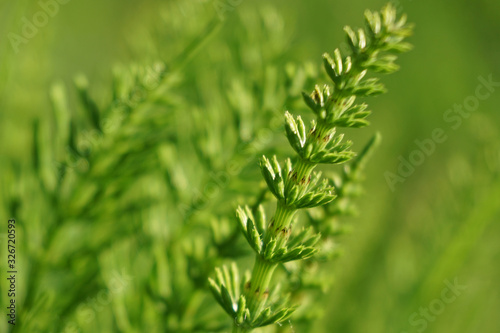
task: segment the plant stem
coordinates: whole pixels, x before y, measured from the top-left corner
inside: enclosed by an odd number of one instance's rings
[[[269,295],[269,285],[274,271],[277,266],[277,264],[266,261],[259,255],[257,254],[249,286],[246,289],[246,296],[250,313],[255,317],[262,310]]]
[[[248,303],[248,308],[253,317],[257,316],[263,309],[269,295],[269,287],[272,276],[278,264],[265,260],[259,253],[256,257],[250,282],[245,291],[245,295]],[[270,221],[264,237],[264,244],[268,244],[273,239],[277,239],[276,247],[277,249],[285,246],[291,233],[291,227],[292,221],[297,209],[288,206],[282,202],[278,202],[275,215]],[[296,182],[307,181],[315,165],[303,160],[299,160],[296,165],[295,169],[292,171],[295,175]],[[232,332],[244,332],[243,328],[235,326]]]
[[[235,323],[233,326],[233,328],[232,333],[244,333],[249,332],[249,330],[241,326],[240,326]]]
[[[249,322],[258,317],[264,309],[269,296],[269,288],[273,274],[279,262],[273,260],[272,256],[268,256],[269,252],[280,251],[286,251],[287,242],[291,234],[293,219],[298,209],[294,205],[293,199],[287,203],[286,197],[278,200],[274,217],[269,222],[263,236],[263,242],[264,246],[271,246],[267,252],[259,251],[256,257],[250,280],[246,284],[244,294],[246,302],[246,307],[250,314]],[[293,191],[294,198],[300,197],[307,191],[310,180],[310,176],[316,164],[304,159],[299,158],[293,169],[287,172],[285,183],[285,194],[288,190]],[[252,329],[250,325],[238,325],[235,320],[232,332],[250,332]]]

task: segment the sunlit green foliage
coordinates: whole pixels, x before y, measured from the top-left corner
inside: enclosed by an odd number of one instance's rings
[[[248,279],[256,252],[263,252],[254,239],[265,229],[282,189],[277,181],[275,193],[269,191],[258,164],[275,168],[274,154],[283,174],[286,157],[307,155],[307,130],[313,118],[322,117],[326,93],[321,83],[348,84],[338,80],[337,45],[343,60],[370,35],[360,36],[355,26],[363,26],[361,13],[367,8],[380,8],[384,2],[284,1],[164,0],[126,1],[68,1],[15,52],[8,33],[23,34],[23,24],[43,9],[38,0],[1,2],[0,47],[0,216],[17,220],[17,327],[0,320],[0,332],[227,332],[246,321],[248,302],[238,299]],[[348,148],[342,139],[329,155],[314,157],[335,162],[358,155],[342,166],[318,166],[336,198],[328,205],[302,209],[287,245],[300,249],[275,256],[267,248],[269,259],[287,260],[294,256],[310,258],[285,262],[275,270],[269,299],[281,300],[255,320],[258,325],[283,322],[259,328],[255,332],[414,332],[426,325],[425,332],[499,332],[498,261],[500,250],[498,239],[500,149],[498,71],[498,2],[479,0],[472,5],[454,2],[429,3],[403,0],[393,2],[399,14],[406,12],[417,25],[413,51],[398,60],[403,70],[383,78],[389,94],[366,99],[374,113],[369,117],[372,127],[352,130],[344,127],[366,125],[365,98],[357,98],[360,107],[336,115],[336,137],[343,131],[354,143]],[[391,192],[383,173],[397,172],[401,157],[406,159],[438,127],[448,138]],[[456,280],[467,288],[435,318],[425,321],[419,311],[441,297],[446,281]],[[481,94],[489,93],[466,117],[453,110],[476,94],[480,76],[495,82]],[[6,273],[6,226],[0,227],[0,291],[2,308],[8,302]],[[221,308],[211,293],[208,277],[227,286],[224,298],[236,306]],[[348,93],[376,94],[382,90],[376,81]],[[366,64],[375,69],[395,69],[391,58]],[[449,111],[461,122],[455,130],[442,116]],[[319,55],[328,51],[325,63],[334,68],[325,73]],[[380,131],[384,139],[377,150],[367,148],[379,143],[373,132]],[[341,27],[352,23],[347,41]],[[317,203],[310,199],[299,204],[306,206]],[[227,316],[237,309],[234,322]],[[314,190],[322,190],[320,178]]]

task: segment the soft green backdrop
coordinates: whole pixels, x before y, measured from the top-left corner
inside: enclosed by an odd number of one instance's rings
[[[457,281],[467,288],[437,315],[425,321],[425,332],[500,332],[500,241],[500,109],[500,84],[496,85],[488,98],[480,101],[478,107],[455,129],[443,118],[446,111],[474,96],[481,77],[500,82],[500,2],[491,0],[467,1],[448,1],[400,0],[397,5],[416,24],[415,35],[410,39],[416,48],[400,58],[401,71],[384,79],[390,93],[370,101],[374,113],[371,117],[372,126],[361,134],[351,133],[355,142],[363,142],[376,130],[382,133],[383,143],[368,166],[364,194],[358,202],[360,214],[351,220],[354,231],[343,239],[344,255],[330,267],[335,282],[328,295],[324,318],[310,332],[415,332],[424,324],[412,325],[412,314],[440,299],[447,282]],[[58,13],[15,53],[8,37],[9,32],[20,33],[23,17],[31,18],[41,7],[36,1],[0,1],[0,155],[2,160],[29,160],[33,119],[49,117],[50,109],[48,90],[53,81],[61,81],[69,85],[76,74],[85,73],[92,84],[91,91],[99,103],[109,98],[112,67],[118,63],[146,62],[161,58],[169,62],[187,45],[199,26],[215,15],[210,1],[192,0],[193,6],[204,6],[197,17],[169,15],[167,1],[84,1],[74,0],[60,6]],[[242,15],[256,7],[272,5],[283,18],[284,41],[262,41],[268,45],[285,43],[287,51],[275,61],[319,62],[324,51],[331,51],[343,41],[342,28],[345,24],[360,25],[364,8],[379,9],[384,1],[242,1],[227,17],[218,34],[205,47],[210,50],[211,44],[229,39]],[[412,174],[392,187],[387,182],[387,172],[397,174],[401,156],[406,160],[418,147],[415,141],[430,139],[435,128],[442,128],[447,136]],[[195,96],[199,108],[203,111],[205,97],[187,91],[184,97]],[[192,62],[196,65],[205,54],[202,50]],[[186,76],[197,77],[192,68],[188,66]],[[165,32],[161,30],[164,20],[171,20]],[[219,65],[212,49],[211,61]],[[151,46],[155,37],[162,45]],[[2,305],[7,296],[2,288]]]

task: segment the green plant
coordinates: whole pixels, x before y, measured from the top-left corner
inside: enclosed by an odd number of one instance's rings
[[[210,4],[172,1],[161,5],[168,18],[146,44],[140,37],[132,40],[147,59],[114,68],[111,89],[103,89],[82,74],[74,79],[74,95],[64,82],[53,84],[48,97],[53,111],[39,114],[33,124],[31,148],[26,160],[1,160],[0,212],[18,220],[21,241],[18,250],[23,262],[28,263],[18,274],[23,282],[17,301],[21,310],[15,329],[20,332],[80,331],[165,332],[227,332],[234,325],[216,305],[206,280],[216,267],[231,260],[243,264],[254,250],[241,238],[240,227],[232,218],[235,204],[245,202],[251,206],[238,209],[240,222],[255,221],[257,229],[245,228],[245,236],[262,253],[257,240],[266,228],[265,212],[272,198],[264,183],[258,187],[259,172],[254,166],[261,155],[286,155],[286,141],[282,136],[282,112],[285,105],[293,109],[304,108],[303,99],[318,102],[326,91],[314,92],[312,99],[301,95],[301,88],[319,81],[316,65],[286,62],[289,35],[276,9],[267,5],[233,14],[237,19],[231,29],[220,29],[225,23],[210,16]],[[237,299],[255,308],[263,307],[260,324],[280,322],[292,313],[288,303],[311,303],[326,287],[329,279],[320,275],[322,262],[337,255],[336,237],[343,231],[336,218],[350,213],[351,199],[357,194],[363,166],[371,149],[378,141],[376,136],[356,158],[342,143],[334,146],[337,136],[322,148],[338,150],[338,161],[354,157],[338,176],[324,170],[334,180],[335,194],[326,192],[330,187],[322,187],[316,174],[317,187],[293,184],[284,173],[271,182],[272,174],[279,167],[275,159],[262,159],[262,165],[274,192],[285,201],[298,190],[296,201],[286,201],[295,208],[313,206],[337,197],[333,204],[311,208],[299,223],[309,226],[289,240],[268,235],[267,242],[277,244],[269,259],[276,273],[283,276],[280,290],[273,287],[268,304],[240,295],[236,265],[218,270],[218,281],[234,279],[228,293],[220,295],[224,304]],[[309,139],[302,131],[302,122],[287,114],[288,138],[300,155],[324,159],[335,158],[330,151],[321,158],[319,146],[312,143],[312,151],[307,153]],[[300,307],[294,314],[294,325],[309,327],[318,313],[317,307]],[[363,110],[345,111],[340,126],[363,125]],[[336,86],[329,97],[348,100]],[[327,106],[311,105],[319,117]],[[302,165],[302,172],[312,172],[313,164]],[[237,166],[238,172],[230,173],[227,165]],[[2,321],[0,330],[14,329]],[[250,318],[240,311],[245,326]],[[352,65],[360,60],[352,56]],[[316,193],[306,200],[313,189]]]
[[[406,23],[406,15],[396,20],[396,9],[387,4],[380,12],[365,11],[366,29],[354,30],[348,26],[344,28],[351,51],[350,55],[342,55],[339,49],[334,50],[333,57],[328,54],[323,55],[325,71],[333,83],[322,87],[316,86],[312,94],[303,94],[304,101],[316,116],[308,128],[300,116],[294,117],[290,112],[285,112],[285,127],[287,139],[297,155],[293,163],[289,158],[281,166],[276,156],[270,158],[262,157],[260,164],[263,176],[270,191],[277,200],[274,217],[267,219],[262,204],[254,210],[247,206],[238,208],[236,212],[240,227],[248,243],[255,253],[255,261],[251,275],[240,281],[237,267],[233,265],[216,270],[216,279],[209,279],[211,289],[217,301],[234,321],[233,332],[247,332],[256,328],[286,321],[297,308],[272,284],[276,269],[294,261],[303,261],[315,255],[319,249],[318,243],[322,237],[327,239],[333,235],[333,230],[322,226],[321,220],[312,218],[312,226],[297,232],[292,232],[295,216],[300,209],[317,207],[326,205],[336,199],[335,188],[327,178],[321,179],[321,173],[313,170],[320,164],[341,164],[353,159],[356,154],[350,150],[352,142],[343,142],[344,135],[336,133],[339,127],[356,128],[368,126],[367,118],[370,113],[364,103],[357,104],[356,99],[380,94],[386,91],[378,78],[367,77],[368,72],[390,73],[399,69],[395,62],[397,53],[408,51],[412,46],[403,40],[411,34],[412,26]],[[353,179],[364,161],[362,152],[361,158],[344,170],[342,183],[338,184],[340,197],[348,197],[347,184]],[[369,150],[378,139],[374,138],[365,151]]]
[[[301,117],[307,126],[315,115],[303,101],[301,90],[312,91],[315,84],[329,81],[316,57],[344,40],[342,30],[334,28],[350,21],[360,23],[367,2],[311,1],[161,0],[135,1],[70,1],[57,9],[57,0],[5,1],[1,26],[5,35],[38,33],[15,52],[7,37],[0,50],[0,212],[3,222],[0,232],[0,291],[4,316],[0,323],[0,332],[69,332],[186,333],[231,332],[234,322],[211,295],[208,279],[217,267],[237,265],[242,282],[249,278],[256,254],[241,231],[234,209],[248,205],[255,218],[261,204],[267,216],[272,217],[277,202],[260,173],[259,156],[276,157],[281,163],[293,154],[282,127],[285,110]],[[329,204],[297,211],[291,237],[305,229],[322,235],[311,258],[278,264],[271,279],[269,306],[278,298],[289,298],[284,307],[299,305],[288,320],[253,330],[262,333],[326,332],[373,333],[406,331],[500,333],[500,287],[499,253],[500,131],[498,53],[494,32],[500,30],[500,1],[485,1],[454,3],[453,8],[436,3],[431,8],[420,1],[391,1],[398,9],[411,11],[412,20],[425,22],[415,39],[419,50],[401,59],[404,70],[382,80],[391,94],[364,99],[375,112],[369,118],[372,128],[336,130],[355,142],[351,149],[359,154],[345,164],[316,166],[334,187],[337,197]],[[436,129],[443,129],[446,142],[427,149],[424,162],[392,192],[384,179],[384,172],[397,172],[400,156],[406,157]],[[7,271],[7,220],[16,219],[16,326],[7,322],[10,283]],[[363,146],[374,131],[382,132],[384,140],[368,163]],[[452,304],[440,303],[447,281],[462,289]],[[156,92],[150,89],[161,75],[165,82]],[[343,56],[350,53],[347,41],[339,47]],[[450,118],[463,120],[459,128],[451,127]],[[216,5],[224,8],[224,19],[221,23]],[[487,86],[478,82],[477,77],[488,79]]]
[[[258,129],[269,126],[268,121],[274,108],[301,98],[295,88],[309,82],[314,71],[303,65],[286,66],[293,77],[287,77],[276,59],[284,53],[284,45],[266,41],[265,36],[286,42],[286,35],[276,19],[276,11],[270,7],[245,12],[242,22],[226,36],[220,36],[222,22],[209,16],[199,3],[171,2],[165,5],[167,14],[177,18],[189,11],[192,22],[168,20],[166,24],[183,26],[181,38],[168,35],[177,30],[170,26],[162,27],[159,39],[176,45],[177,56],[168,55],[172,59],[115,67],[111,89],[96,89],[83,74],[75,78],[76,102],[64,83],[54,83],[49,96],[53,112],[42,113],[34,123],[29,158],[21,161],[0,161],[2,184],[0,209],[4,215],[18,219],[23,242],[17,248],[25,263],[29,263],[18,275],[27,283],[20,291],[17,301],[21,310],[15,329],[21,332],[93,331],[210,332],[227,330],[227,324],[218,312],[207,286],[207,276],[220,261],[245,255],[239,248],[237,229],[227,220],[224,206],[237,188],[242,196],[240,184],[229,185],[221,196],[198,197],[195,190],[213,182],[209,171],[216,174],[224,169],[223,159],[233,160],[243,167],[250,163],[265,143],[257,145],[252,140]],[[202,48],[212,57],[227,56],[228,60],[212,67],[205,57],[195,57]],[[261,47],[260,56],[239,61],[238,54]],[[251,113],[253,103],[265,112],[266,118]],[[217,84],[213,82],[214,71],[225,72]],[[234,101],[247,98],[250,103],[244,109]],[[232,150],[221,145],[228,141],[236,142]],[[15,328],[2,321],[0,330]],[[99,297],[105,295],[105,305],[99,304]],[[146,49],[145,54],[154,54],[156,50]],[[215,45],[207,50],[208,41]],[[262,89],[254,89],[260,82]]]

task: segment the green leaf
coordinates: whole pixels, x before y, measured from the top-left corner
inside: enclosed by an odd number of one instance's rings
[[[341,78],[338,73],[338,69],[336,67],[336,63],[333,59],[328,53],[324,53],[323,56],[323,61],[325,70],[327,74],[336,86],[341,86]]]
[[[275,156],[273,157],[272,164],[264,155],[260,161],[261,171],[267,184],[270,191],[274,194],[276,198],[280,199],[283,198],[283,186],[279,184],[283,182],[281,175],[281,170]]]
[[[97,105],[90,96],[88,89],[88,81],[85,75],[79,75],[75,77],[74,82],[77,89],[80,100],[83,105],[84,109],[87,113],[90,121],[93,127],[100,132],[102,131],[100,120],[100,112]]]
[[[312,247],[317,244],[317,243],[321,238],[321,234],[319,233],[313,235],[302,243],[303,246],[308,247]]]
[[[310,208],[323,205],[334,200],[336,195],[326,190],[324,191],[312,192],[308,193],[295,203],[294,206],[297,208]]]
[[[298,198],[300,193],[298,186],[294,185],[292,187],[291,185],[288,191],[285,195],[285,201],[287,205],[293,205]]]
[[[344,73],[343,68],[343,61],[341,53],[339,48],[336,48],[334,51],[335,73],[336,71],[337,76],[341,76]]]
[[[255,251],[258,255],[262,249],[262,240],[256,226],[254,217],[249,207],[247,205],[244,210],[240,207],[238,207],[237,212],[237,217],[240,223],[239,224],[246,239],[250,245]]]
[[[382,25],[380,15],[378,12],[371,12],[370,10],[366,10],[365,13],[365,21],[368,28],[368,31],[372,40],[379,36],[380,32],[381,34],[381,29]]]
[[[238,294],[239,294],[239,274],[238,269],[235,262],[231,262],[231,268],[229,276],[230,280],[231,294],[234,299],[236,299]]]
[[[346,34],[346,40],[351,49],[353,53],[357,53],[359,52],[358,47],[359,44],[358,39],[355,32],[354,31],[350,26],[346,26],[345,25],[344,30]]]
[[[309,108],[315,113],[317,114],[320,109],[321,111],[321,105],[318,105],[314,99],[310,95],[305,92],[302,92],[302,96],[304,101]]]
[[[219,286],[212,278],[208,278],[209,282],[209,287],[214,297],[219,304],[223,307],[224,307],[224,303],[221,295],[221,291]]]
[[[264,208],[262,205],[258,205],[256,216],[255,223],[258,232],[263,235],[265,231],[266,223],[266,217]]]
[[[230,316],[234,317],[236,313],[235,312],[235,305],[227,288],[223,285],[220,286],[221,291],[221,295],[223,304],[223,307]]]
[[[305,228],[298,234],[292,238],[288,241],[288,246],[289,248],[293,248],[303,243],[306,238],[310,235],[312,231],[312,227],[310,227],[306,229]]]
[[[256,252],[258,255],[261,251],[262,247],[262,241],[258,232],[255,227],[255,226],[252,221],[250,227],[251,225],[251,227],[247,229],[247,238],[249,242],[252,247]]]
[[[248,316],[248,309],[246,309],[246,300],[244,296],[242,294],[239,299],[238,304],[236,315],[236,323],[241,324],[243,323]]]
[[[264,245],[263,256],[263,257],[265,260],[269,260],[273,257],[275,253],[274,252],[276,248],[277,242],[275,238],[272,238],[268,243]]]
[[[260,324],[260,326],[264,326],[272,324],[281,322],[287,320],[295,310],[296,308],[294,307],[290,307],[292,308],[285,308],[275,312]]]
[[[364,30],[362,29],[358,29],[358,48],[362,51],[366,48],[367,44],[367,41]]]
[[[387,45],[382,49],[385,51],[391,52],[404,53],[409,51],[413,49],[413,45],[407,42],[400,42],[398,43],[392,43]]]
[[[284,114],[286,119],[285,126],[286,131],[288,140],[294,150],[300,155],[302,155],[302,150],[306,141],[306,131],[304,123],[299,115],[295,121],[292,116],[288,111]]]
[[[314,160],[318,162],[318,163],[327,164],[341,164],[346,162],[352,159],[352,158],[357,155],[353,152],[351,151],[342,151],[344,152],[339,152],[327,153]]]
[[[252,327],[259,327],[264,326],[267,324],[263,324],[271,315],[271,310],[269,306],[259,313],[260,314],[255,315],[255,317],[251,324]],[[254,314],[251,315],[254,316]]]

